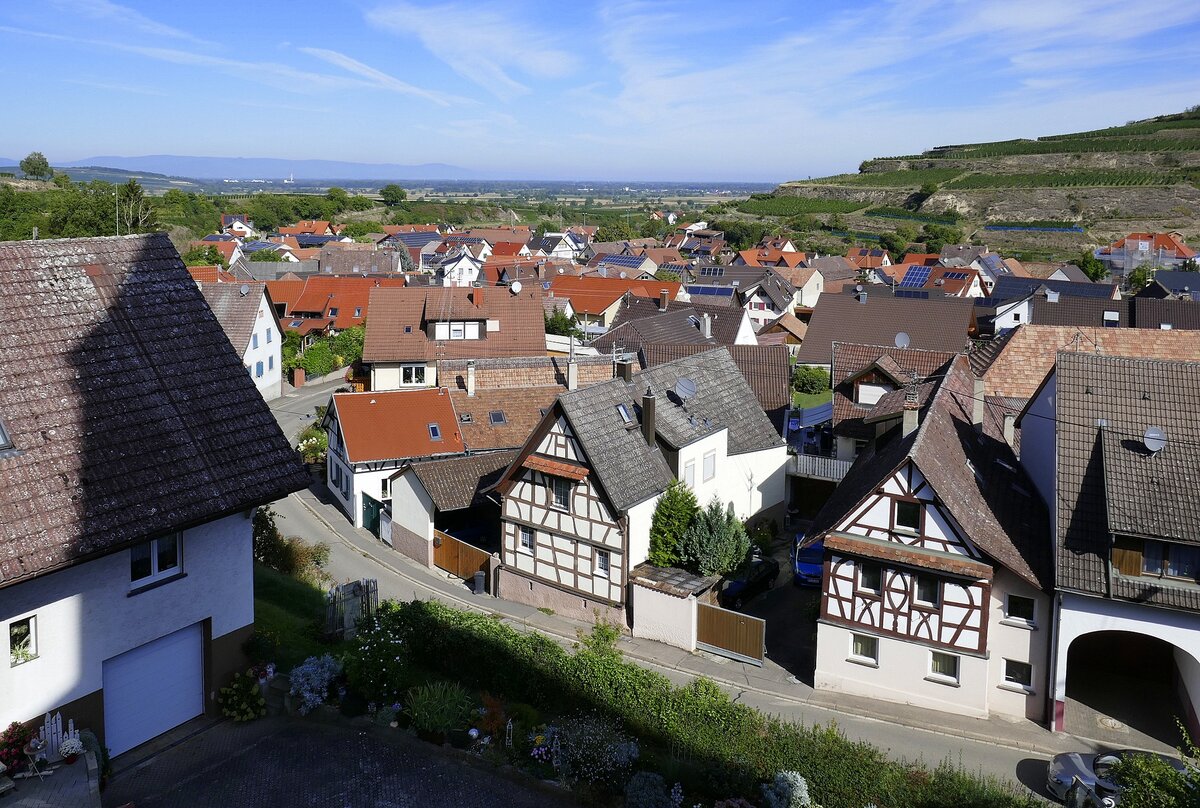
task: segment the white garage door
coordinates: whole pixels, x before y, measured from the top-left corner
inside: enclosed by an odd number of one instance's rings
[[[201,623],[163,637],[103,662],[103,681],[105,741],[113,755],[118,755],[200,714],[203,710],[203,660]]]

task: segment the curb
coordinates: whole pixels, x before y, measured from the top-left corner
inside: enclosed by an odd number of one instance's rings
[[[714,675],[697,673],[688,669],[664,664],[652,658],[626,650],[621,650],[624,656],[646,666],[685,674],[694,678],[703,677],[736,692],[751,692],[783,701],[797,706],[821,710],[833,714],[835,724],[838,713],[881,723],[911,728],[950,738],[957,738],[1022,752],[1032,752],[1049,755],[1056,754],[1062,750],[1045,744],[1001,740],[982,732],[955,732],[912,721],[883,717],[868,710],[854,707],[833,706],[816,701],[793,697],[789,694]],[[302,496],[298,496],[299,502],[348,547],[367,556],[384,568],[412,583],[427,588],[429,583],[413,576],[373,553],[352,543]],[[566,642],[575,642],[576,638],[540,626],[530,627],[522,618],[507,614],[499,609],[488,609],[474,602],[452,594],[438,591],[435,595],[437,599],[446,599],[473,611],[500,613],[506,621],[519,624],[527,631],[538,631]]]

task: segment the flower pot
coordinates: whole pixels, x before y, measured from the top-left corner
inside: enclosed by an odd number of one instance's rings
[[[70,765],[75,763],[78,759],[78,755],[72,754],[64,757],[63,759],[66,764]]]

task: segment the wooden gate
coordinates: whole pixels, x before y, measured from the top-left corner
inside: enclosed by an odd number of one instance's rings
[[[490,554],[479,548],[457,539],[440,531],[434,530],[434,565],[461,579],[470,580],[477,571],[487,571]],[[485,587],[490,584],[485,579]]]
[[[765,649],[765,620],[704,603],[698,603],[696,616],[697,624],[697,646],[712,653],[761,666]]]

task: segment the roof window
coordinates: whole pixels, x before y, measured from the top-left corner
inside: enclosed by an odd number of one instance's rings
[[[616,409],[623,423],[627,427],[633,426],[633,418],[628,405],[625,403],[617,403]]]
[[[473,423],[473,417],[472,413],[468,413],[464,412],[459,414],[460,423],[468,424]]]
[[[427,425],[431,441],[440,441],[442,438],[440,427],[440,425],[436,423],[432,423]]]
[[[362,308],[360,307],[356,307],[354,311],[354,317],[358,317],[362,316]]]
[[[13,444],[11,438],[3,421],[0,419],[0,451],[7,450],[13,448]]]
[[[507,421],[504,411],[489,411],[489,423],[494,426],[501,425],[505,425]]]
[[[330,307],[328,310],[328,317],[334,317],[338,316],[338,307]]]

